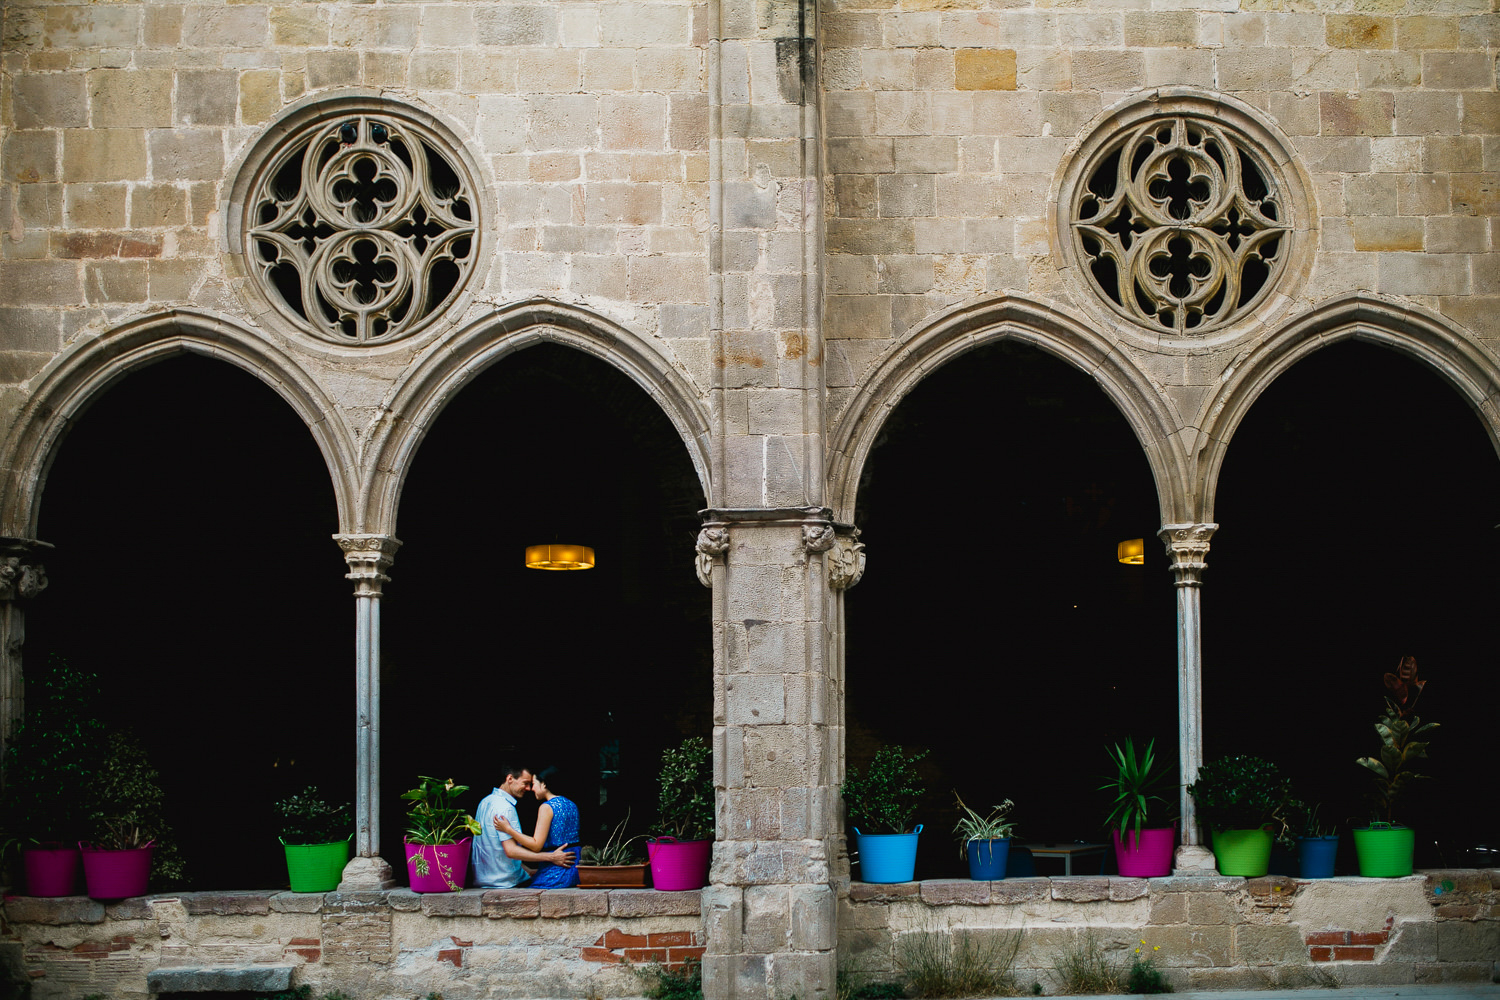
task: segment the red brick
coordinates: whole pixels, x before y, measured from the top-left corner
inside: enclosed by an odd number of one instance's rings
[[[627,948],[624,953],[625,960],[634,963],[640,962],[663,963],[667,960],[667,949],[639,948]]]
[[[321,948],[294,948],[290,949],[284,949],[283,955],[294,954],[299,956],[309,963],[314,963],[320,961],[321,953]]]
[[[87,956],[108,954],[119,949],[115,948],[108,944],[101,942],[85,941],[76,945],[71,949],[74,954]]]
[[[131,945],[135,943],[135,938],[131,935],[117,935],[112,938],[112,942],[116,944],[127,945]]]
[[[666,963],[668,967],[679,967],[689,959],[696,959],[701,960],[705,951],[703,946],[672,948],[668,949],[668,959]]]
[[[473,942],[459,939],[455,936],[450,936],[450,940],[457,946],[461,948],[473,947]]]
[[[1374,948],[1369,946],[1337,946],[1332,949],[1334,959],[1341,961],[1374,961]]]
[[[1349,931],[1322,931],[1306,935],[1305,942],[1309,945],[1320,945],[1324,946],[1349,944]]]
[[[1331,948],[1327,947],[1311,947],[1309,950],[1311,960],[1315,962],[1328,961],[1331,959]]]
[[[455,968],[462,968],[462,951],[459,949],[446,949],[438,951],[438,960],[451,962]]]
[[[580,950],[580,956],[584,961],[608,963],[620,963],[625,960],[619,955],[605,948],[593,947],[585,947]]]
[[[1477,905],[1470,905],[1451,903],[1439,905],[1434,912],[1437,920],[1467,920],[1472,921],[1478,919],[1481,908]]]
[[[293,947],[320,946],[320,940],[316,938],[299,938],[292,938],[287,941],[287,945]]]
[[[648,935],[635,935],[627,934],[615,928],[611,928],[604,934],[604,943],[607,947],[614,948],[645,947],[651,944]]]
[[[691,946],[695,944],[694,935],[692,931],[675,931],[673,932],[657,932],[648,934],[648,942],[651,947],[680,947]]]
[[[1349,943],[1353,945],[1378,945],[1386,943],[1388,939],[1388,931],[1379,932],[1350,932]]]

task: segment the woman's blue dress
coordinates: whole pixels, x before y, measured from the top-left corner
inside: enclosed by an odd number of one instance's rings
[[[579,815],[577,807],[571,800],[559,795],[555,795],[545,803],[551,807],[553,816],[547,839],[541,852],[547,852],[564,845],[572,845],[576,856],[579,840]],[[527,887],[543,889],[575,887],[578,883],[578,872],[576,864],[570,868],[544,863]]]

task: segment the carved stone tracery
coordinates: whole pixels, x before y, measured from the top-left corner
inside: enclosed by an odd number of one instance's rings
[[[849,535],[840,535],[825,558],[830,589],[837,591],[844,591],[854,586],[861,580],[866,564],[865,544],[857,540],[860,534],[859,529],[853,529]]]

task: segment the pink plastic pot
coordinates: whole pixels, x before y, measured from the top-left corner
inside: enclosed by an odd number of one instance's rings
[[[75,894],[80,860],[80,853],[77,847],[54,843],[24,850],[24,864],[27,892],[32,897],[63,897]]]
[[[464,888],[469,868],[471,837],[466,837],[456,843],[439,845],[419,845],[408,842],[404,844],[411,890],[421,893],[440,893],[460,891]]]
[[[679,891],[700,889],[707,885],[713,840],[679,841],[671,837],[647,839],[648,860],[655,889],[665,891]]]
[[[145,895],[148,887],[152,853],[152,845],[126,850],[98,850],[80,844],[87,894],[95,899],[120,899]]]
[[[1134,830],[1126,831],[1123,841],[1119,829],[1111,831],[1120,875],[1128,877],[1163,877],[1171,874],[1176,841],[1176,831],[1175,826],[1164,828],[1143,828],[1138,837]]]

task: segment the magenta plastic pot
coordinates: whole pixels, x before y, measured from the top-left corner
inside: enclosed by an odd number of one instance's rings
[[[472,838],[466,837],[456,843],[437,845],[421,845],[407,842],[404,844],[411,890],[421,893],[461,892],[467,879]]]
[[[87,894],[95,899],[120,899],[145,895],[148,887],[153,845],[127,850],[99,850],[80,844]]]
[[[713,840],[680,841],[672,837],[658,838],[648,838],[647,847],[649,865],[655,889],[666,891],[679,891],[700,889],[707,885]]]
[[[27,892],[32,897],[63,897],[75,894],[80,861],[80,853],[77,847],[60,844],[45,844],[39,847],[27,848],[24,852],[24,864]]]
[[[1176,830],[1173,826],[1164,828],[1144,828],[1137,833],[1133,830],[1126,831],[1123,839],[1118,828],[1111,831],[1120,876],[1128,877],[1163,877],[1171,874],[1176,841]]]

